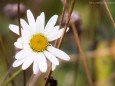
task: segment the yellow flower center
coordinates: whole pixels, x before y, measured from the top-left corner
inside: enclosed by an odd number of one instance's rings
[[[42,34],[37,34],[33,36],[30,41],[30,47],[36,52],[41,52],[45,50],[46,49],[48,45],[48,41],[46,37]]]

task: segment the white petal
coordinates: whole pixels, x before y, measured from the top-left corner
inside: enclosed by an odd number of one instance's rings
[[[44,30],[45,22],[45,15],[43,11],[40,16],[41,21],[40,19],[41,25],[41,31]]]
[[[11,31],[18,35],[20,35],[19,32],[19,26],[11,24],[10,23],[9,27]],[[23,31],[21,28],[21,33]]]
[[[21,37],[17,39],[17,42],[23,43],[22,37]]]
[[[36,33],[42,32],[41,31],[41,19],[39,15],[36,20]]]
[[[46,25],[46,27],[44,28],[48,30],[49,28],[49,30],[52,29],[56,23],[57,21],[58,15],[53,15],[55,16],[52,16]]]
[[[15,57],[16,59],[20,59],[24,58],[24,57],[29,55],[31,52],[32,51],[26,50],[22,50],[18,52]]]
[[[14,46],[20,49],[30,50],[31,49],[29,44],[19,43],[21,42],[16,42],[15,41]]]
[[[14,45],[16,48],[27,50],[33,50],[31,49],[29,44],[24,44],[17,42],[15,42]]]
[[[47,70],[47,64],[46,59],[43,53],[37,53],[37,58],[39,62],[38,61],[39,65],[39,68],[41,72],[46,72]]]
[[[36,29],[36,25],[34,17],[31,11],[29,10],[27,10],[27,15],[28,21],[32,31],[33,32],[35,33]]]
[[[10,30],[18,35],[20,35],[19,32],[19,26],[11,24],[9,26]],[[22,37],[26,39],[29,39],[30,38],[32,34],[31,35],[30,31],[25,30],[21,29]]]
[[[19,66],[23,63],[24,63],[24,62],[27,57],[17,60],[15,60],[12,66],[14,67],[18,67]]]
[[[15,41],[14,46],[20,49],[22,49],[23,48],[22,43],[18,42],[16,42]]]
[[[46,29],[42,32],[46,35],[50,35],[50,34],[58,31],[59,30],[59,26],[56,26],[51,29]]]
[[[19,42],[23,44],[24,42],[26,44],[30,42],[29,40],[25,39],[24,39],[21,37],[17,39],[17,42]]]
[[[64,29],[65,28],[61,29],[52,33],[48,35],[47,36],[47,37],[49,41],[53,41],[61,37],[63,33]],[[70,28],[67,28],[67,32],[69,29]]]
[[[19,26],[10,24],[9,26],[10,30],[18,35],[19,35]],[[22,29],[21,28],[22,37],[26,39],[29,39],[31,36],[30,32],[26,31]]]
[[[68,55],[64,52],[59,49],[55,48],[51,46],[48,46],[47,50],[53,54],[57,57],[64,60],[69,61],[70,59],[69,55]]]
[[[22,38],[25,39],[30,40],[33,34],[25,30],[23,30]]]
[[[35,58],[33,53],[31,53],[27,58],[25,62],[23,63],[22,68],[24,71],[26,69],[31,65]]]
[[[37,74],[39,70],[39,63],[38,59],[39,61],[38,57],[36,57],[33,64],[33,70],[34,74]]]
[[[20,19],[21,25],[24,30],[29,29],[31,28],[29,26],[24,19]]]
[[[59,61],[58,60],[54,55],[47,51],[44,51],[45,56],[54,64],[57,65],[59,65]]]
[[[56,65],[54,64],[52,64],[52,71],[54,71],[56,67]]]
[[[31,49],[29,44],[23,44],[23,49],[26,50],[33,50]]]
[[[32,34],[32,31],[30,27],[26,22],[24,19],[19,20],[21,21],[21,25],[24,30],[31,34]]]
[[[45,22],[45,15],[43,11],[40,15],[40,16],[37,17],[36,22],[36,33],[42,32],[44,30]]]

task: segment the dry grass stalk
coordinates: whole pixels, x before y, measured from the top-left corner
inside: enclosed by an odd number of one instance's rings
[[[105,7],[110,18],[115,29],[115,24],[114,20],[110,11],[107,3],[106,0],[103,0],[104,2]]]

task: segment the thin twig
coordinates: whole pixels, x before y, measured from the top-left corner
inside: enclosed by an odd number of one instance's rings
[[[59,27],[60,29],[62,26],[62,25],[65,13],[67,4],[67,0],[64,0],[64,3],[62,4],[64,4],[62,13],[61,20]],[[54,46],[57,47],[58,41],[59,40],[56,40]]]
[[[18,21],[19,31],[20,37],[22,34],[21,33],[21,29],[20,18],[21,18],[20,11],[20,0],[17,0],[18,6]]]
[[[43,86],[47,86],[51,75],[53,71],[52,70],[50,66],[50,72],[49,70],[48,77],[46,79],[45,85]]]
[[[60,48],[63,40],[65,36],[65,33],[67,29],[71,16],[75,3],[76,0],[72,0],[71,7],[69,13],[69,15],[64,28],[63,34],[60,39],[60,41],[57,47],[58,48]]]
[[[60,24],[60,28],[61,28],[63,21],[66,9],[67,1],[68,0],[64,0],[64,5],[62,13],[62,16]]]
[[[63,40],[65,36],[65,33],[67,29],[71,16],[75,3],[76,0],[72,0],[71,7],[69,13],[68,20],[66,22],[65,29],[64,27],[63,35],[62,35],[58,45],[57,48],[60,48]],[[48,75],[47,79],[45,83],[45,86],[49,85],[48,84],[48,82],[52,73],[52,71],[51,69]]]
[[[41,74],[41,72],[39,70],[38,74],[35,75],[35,74],[32,75],[28,83],[27,82],[27,86],[34,86],[34,85],[36,82],[38,78]]]
[[[72,27],[73,32],[75,39],[76,42],[80,53],[81,54],[81,58],[85,69],[86,73],[90,86],[93,86],[93,83],[91,77],[90,72],[88,68],[88,66],[86,62],[84,53],[82,49],[80,41],[78,35],[76,28],[73,22],[71,21],[70,23]]]
[[[102,0],[104,1],[104,4],[106,8],[108,14],[111,20],[114,27],[115,29],[115,24],[114,20],[110,11],[107,3],[106,0]]]
[[[18,21],[19,31],[20,37],[22,35],[21,30],[20,17],[21,19],[20,10],[20,0],[16,1],[18,2]],[[24,78],[24,82],[23,80],[24,83],[24,86],[26,86],[26,72],[25,69],[23,73]]]

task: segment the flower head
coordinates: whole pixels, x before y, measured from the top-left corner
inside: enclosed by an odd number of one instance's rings
[[[58,16],[56,15],[52,16],[46,25],[45,27],[45,15],[43,11],[40,15],[40,17],[39,15],[35,21],[33,14],[30,10],[27,10],[27,15],[28,23],[26,23],[26,21],[22,19],[20,20],[21,22],[21,29],[22,35],[19,39],[18,37],[17,41],[13,44],[18,48],[22,50],[20,51],[15,55],[15,59],[16,59],[13,64],[13,67],[17,67],[21,65],[23,70],[27,69],[33,62],[33,70],[34,74],[38,73],[39,69],[42,72],[46,72],[47,70],[47,65],[48,67],[47,60],[49,60],[52,64],[52,70],[54,70],[57,64],[58,66],[59,64],[59,60],[57,58],[68,61],[70,58],[67,54],[59,49],[56,48],[51,45],[50,42],[55,40],[61,37],[64,29],[65,28],[59,29],[59,26],[55,26]],[[10,30],[18,35],[19,35],[19,26],[11,24],[9,26]]]

